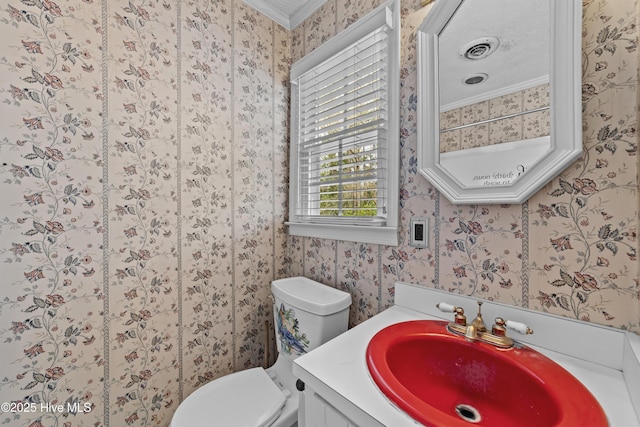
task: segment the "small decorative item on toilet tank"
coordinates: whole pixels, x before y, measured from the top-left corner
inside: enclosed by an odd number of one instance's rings
[[[282,350],[289,354],[300,355],[306,353],[310,342],[304,333],[300,334],[299,329],[299,323],[295,315],[295,311],[292,309],[286,309],[284,304],[281,304],[276,316],[278,333],[280,341],[282,345]]]

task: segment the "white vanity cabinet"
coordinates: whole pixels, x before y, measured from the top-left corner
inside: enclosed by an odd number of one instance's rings
[[[331,426],[340,427],[357,427],[357,425],[351,421],[324,399],[313,391],[309,390],[305,395],[306,412],[304,426],[315,427],[327,427]]]
[[[305,409],[303,414],[304,420],[299,420],[299,427],[358,427],[358,425],[337,409],[324,398],[318,394],[313,389],[307,388],[304,393],[304,403]]]
[[[472,310],[476,304],[475,299],[399,282],[395,289],[395,305],[295,360],[292,373],[306,384],[300,403],[299,427],[415,427],[419,424],[403,411],[392,405],[373,382],[366,365],[366,348],[372,337],[380,330],[392,324],[405,321],[423,319],[442,320],[447,318],[434,306],[440,301]],[[609,420],[610,427],[640,427],[640,337],[634,334],[537,312],[485,301],[482,309],[486,319],[492,319],[498,316],[526,323],[535,331],[534,335],[523,336],[515,334],[514,338],[520,340],[554,360],[581,381],[601,404]]]
[[[303,393],[303,401],[300,407],[298,427],[385,427],[360,409],[352,403],[334,391],[323,386],[316,384],[323,391],[319,392],[305,383],[305,389]],[[311,383],[316,383],[312,379]]]
[[[296,359],[293,365],[293,374],[306,385],[300,399],[298,427],[395,427],[416,426],[415,422],[403,412],[395,408],[377,388],[369,375],[365,359],[365,350],[370,339],[376,332],[389,324],[412,319],[416,316],[415,312],[404,313],[400,310],[394,309],[383,315],[379,315],[337,337],[320,347]]]

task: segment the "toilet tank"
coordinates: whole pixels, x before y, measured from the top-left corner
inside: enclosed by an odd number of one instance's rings
[[[351,303],[351,296],[347,293],[304,277],[293,277],[273,281],[271,287],[274,300],[274,323],[276,331],[276,341],[279,354],[287,356],[294,359],[301,355],[310,351],[347,330],[348,326],[349,307]]]

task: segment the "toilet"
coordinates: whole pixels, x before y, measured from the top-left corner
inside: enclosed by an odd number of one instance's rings
[[[296,388],[296,379],[292,373],[292,362],[301,355],[308,352],[347,330],[351,298],[349,294],[303,277],[293,277],[272,281],[271,288],[274,302],[273,309],[278,355],[275,364],[267,369],[253,368],[230,374],[212,381],[196,390],[181,403],[173,416],[170,427],[297,427],[299,394]]]

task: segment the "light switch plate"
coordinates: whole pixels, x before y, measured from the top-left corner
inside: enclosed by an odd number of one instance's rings
[[[428,245],[428,219],[424,218],[416,218],[410,220],[410,246],[421,248],[426,248]]]

